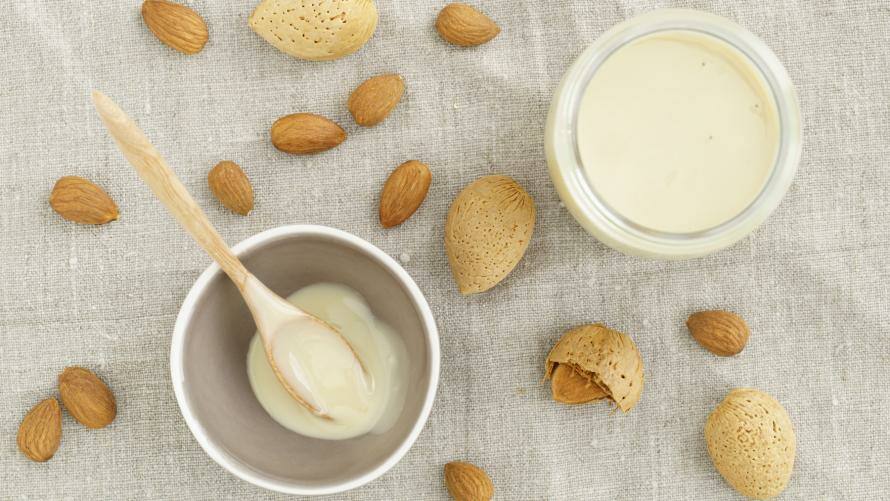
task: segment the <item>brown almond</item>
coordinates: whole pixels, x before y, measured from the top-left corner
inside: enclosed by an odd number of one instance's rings
[[[454,461],[445,465],[444,470],[445,485],[450,495],[457,501],[488,501],[493,497],[494,487],[490,478],[483,470],[472,464],[458,461]]]
[[[79,422],[85,426],[95,429],[102,428],[111,423],[116,418],[116,404],[114,396],[110,390],[100,378],[87,369],[79,367],[68,367],[58,376],[59,390],[62,401],[69,413]]]
[[[720,310],[697,312],[688,318],[686,324],[693,338],[702,346],[709,351],[719,356],[731,356],[737,354],[743,350],[748,340],[750,331],[745,321],[735,313]]]
[[[213,193],[225,207],[240,215],[246,215],[253,209],[254,197],[253,191],[250,181],[239,165],[231,161],[221,161],[208,173],[208,184]]]
[[[553,370],[551,376],[551,383],[552,397],[555,401],[567,404],[581,404],[602,399],[607,397],[606,392],[599,386],[595,383],[591,377],[583,372],[567,364],[557,364]]]
[[[75,176],[64,176],[57,181],[50,196],[50,206],[61,216],[67,220],[83,224],[92,224],[97,225],[104,224],[117,219],[119,215],[117,205],[104,190],[86,179]]]
[[[18,446],[22,453],[30,459],[37,462],[44,462],[50,459],[56,452],[60,444],[62,431],[61,426],[61,409],[55,398],[50,398],[40,402],[29,411],[21,422],[18,432],[17,441]]]
[[[419,207],[426,197],[431,181],[431,173],[427,165],[415,160],[411,160],[402,164],[391,173],[384,185],[380,198],[379,219],[384,228],[389,228],[399,225],[408,219]]]
[[[285,116],[277,120],[271,128],[271,137],[273,145],[278,149],[285,152],[295,154],[314,154],[334,148],[346,139],[346,132],[338,125],[332,121],[322,116],[309,113],[298,113]]]
[[[208,29],[206,24],[199,14],[185,6],[164,0],[144,0],[141,9],[143,20],[155,36],[163,43],[176,50],[189,55],[197,53],[202,50],[209,38]]]
[[[440,12],[435,24],[437,30],[443,39],[453,44],[461,46],[476,46],[488,42],[499,34],[500,28],[487,16],[470,6],[462,3],[453,3],[444,7]]]
[[[373,77],[360,84],[349,97],[347,105],[350,112],[359,125],[367,127],[373,126],[384,120],[399,102],[405,90],[404,80],[398,74],[387,74]]]

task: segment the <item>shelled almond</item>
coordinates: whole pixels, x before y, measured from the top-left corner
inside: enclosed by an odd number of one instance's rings
[[[49,201],[52,208],[62,217],[67,220],[83,224],[101,225],[118,219],[118,208],[114,201],[103,189],[86,179],[76,176],[64,176],[57,181],[52,190]]]
[[[461,3],[451,3],[444,7],[438,15],[435,25],[438,32],[442,38],[452,44],[466,47],[484,44],[497,36],[500,32],[500,28],[487,16],[469,5]]]
[[[270,132],[273,145],[279,150],[293,154],[312,154],[322,152],[334,148],[346,139],[346,132],[338,125],[332,121],[322,116],[309,113],[297,113],[282,117],[273,124]]]
[[[208,184],[212,192],[225,207],[240,215],[246,215],[253,209],[254,195],[251,183],[239,165],[231,161],[221,161],[208,173]]]
[[[17,444],[21,452],[30,459],[37,462],[44,462],[50,459],[58,449],[61,441],[61,410],[56,398],[49,398],[40,402],[27,413],[20,425],[17,437]]]
[[[425,199],[431,182],[432,176],[428,166],[416,160],[411,160],[402,164],[391,173],[384,185],[380,198],[379,218],[382,225],[386,228],[394,227],[403,223],[418,209]]]
[[[186,6],[164,0],[144,0],[141,9],[143,20],[152,32],[161,42],[178,51],[188,55],[196,54],[202,50],[209,38],[207,25],[199,14]]]
[[[356,88],[350,96],[347,103],[348,108],[357,123],[362,126],[368,127],[373,126],[383,121],[391,112],[399,102],[405,90],[404,79],[398,74],[386,74],[373,77],[365,81]]]

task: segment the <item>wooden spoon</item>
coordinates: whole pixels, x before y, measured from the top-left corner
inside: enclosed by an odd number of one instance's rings
[[[121,151],[158,198],[191,236],[219,265],[235,284],[249,308],[254,319],[263,342],[268,360],[277,378],[292,397],[314,414],[322,418],[331,419],[319,395],[314,394],[297,356],[280,357],[280,363],[276,362],[276,340],[286,335],[298,335],[301,330],[312,333],[325,332],[341,341],[333,349],[341,352],[337,355],[352,357],[358,384],[368,385],[368,376],[362,363],[350,344],[333,326],[293,305],[270,290],[249,272],[229,248],[183,185],[136,124],[108,96],[93,90],[92,98],[99,115]]]

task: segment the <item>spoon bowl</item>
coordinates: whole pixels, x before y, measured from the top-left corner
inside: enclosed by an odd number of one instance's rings
[[[316,334],[327,334],[331,338],[325,342],[325,351],[331,356],[354,360],[354,383],[359,387],[368,387],[367,374],[357,354],[347,340],[332,326],[295,306],[273,292],[249,272],[227,245],[169,166],[135,123],[108,96],[93,90],[92,99],[100,117],[121,151],[143,180],[188,233],[213,259],[235,284],[249,308],[261,337],[268,360],[277,378],[292,397],[316,416],[332,419],[321,404],[320,396],[314,394],[313,379],[304,371],[305,359],[313,353],[288,353],[286,357],[280,356],[276,347],[281,337],[301,335],[299,327],[311,325]],[[285,357],[287,361],[286,367],[280,364]]]

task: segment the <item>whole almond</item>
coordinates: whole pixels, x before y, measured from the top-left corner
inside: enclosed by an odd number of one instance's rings
[[[350,112],[359,125],[368,127],[378,124],[386,118],[401,99],[405,89],[404,80],[398,74],[387,74],[373,77],[360,84],[349,97],[347,105]]]
[[[450,43],[461,46],[475,46],[488,42],[499,34],[500,28],[487,16],[470,6],[462,3],[453,3],[444,7],[439,13],[435,26],[441,37]]]
[[[457,501],[488,501],[493,497],[494,487],[490,478],[483,470],[472,464],[464,462],[454,461],[445,465],[444,470],[445,485],[450,495]]]
[[[249,17],[248,24],[252,30],[278,49],[294,57],[315,61],[333,60],[355,52],[361,48],[374,34],[379,19],[375,0],[262,0]]]
[[[57,181],[50,196],[50,206],[61,216],[67,220],[79,223],[100,225],[117,219],[119,215],[117,205],[104,190],[86,179],[75,176],[64,176]]]
[[[250,181],[239,165],[231,161],[221,161],[208,173],[208,184],[213,193],[225,207],[240,215],[246,215],[252,210],[254,199],[253,191]]]
[[[524,188],[510,177],[498,175],[480,177],[457,195],[449,210],[445,227],[445,246],[452,272],[460,293],[465,295],[483,292],[495,286],[513,270],[523,257],[532,236],[536,215],[534,201]]]
[[[781,403],[767,393],[752,388],[738,388],[731,391],[709,416],[705,425],[704,434],[709,454],[717,471],[733,488],[743,495],[755,499],[770,499],[782,493],[788,484],[794,467],[796,446],[796,439],[791,419]]]
[[[431,173],[427,165],[415,160],[411,160],[402,164],[391,173],[384,185],[380,199],[379,217],[382,225],[386,228],[394,227],[402,223],[410,217],[424,201],[431,183]]]
[[[553,400],[567,404],[580,404],[603,399],[607,397],[607,393],[598,385],[594,382],[592,377],[585,371],[577,369],[568,364],[557,364],[551,373],[551,387]]]
[[[686,324],[692,336],[698,343],[709,351],[719,356],[731,356],[737,354],[743,350],[749,338],[749,329],[745,321],[739,316],[734,313],[720,310],[697,312],[688,318]]]
[[[61,409],[55,398],[50,398],[40,402],[29,411],[21,422],[18,432],[17,441],[18,446],[22,453],[30,459],[37,462],[44,462],[50,459],[56,452],[60,444],[62,431],[61,426]]]
[[[114,396],[110,390],[100,378],[87,369],[79,367],[68,367],[58,376],[59,390],[62,401],[69,413],[79,422],[85,426],[95,429],[102,428],[111,423],[116,418],[116,404]]]
[[[199,14],[185,6],[164,0],[144,0],[141,9],[143,20],[155,36],[163,43],[176,50],[189,55],[200,52],[208,40],[209,36],[206,24]]]
[[[325,117],[309,113],[298,113],[285,116],[279,119],[272,125],[271,132],[272,143],[278,149],[285,152],[295,154],[312,154],[328,150],[337,146],[346,139],[346,132],[338,125]]]

